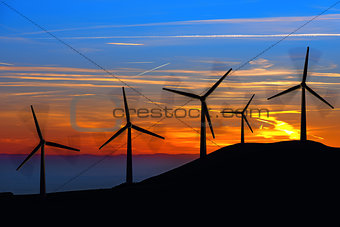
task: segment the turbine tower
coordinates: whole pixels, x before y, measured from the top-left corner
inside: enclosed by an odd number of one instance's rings
[[[140,132],[154,136],[163,139],[165,138],[161,136],[142,128],[135,125],[131,123],[130,118],[129,110],[126,98],[124,87],[122,87],[123,92],[124,104],[126,121],[127,121],[126,125],[119,130],[108,140],[98,149],[101,149],[110,142],[118,136],[127,129],[128,130],[127,141],[127,151],[126,178],[126,183],[130,185],[133,181],[132,170],[132,150],[131,129],[134,129]]]
[[[46,195],[46,191],[45,170],[45,145],[60,148],[66,149],[68,150],[79,151],[79,149],[77,149],[67,146],[63,145],[53,142],[45,141],[40,129],[37,118],[35,114],[33,106],[31,104],[31,109],[33,116],[38,136],[39,136],[40,140],[39,144],[33,150],[20,165],[16,170],[18,171],[39,149],[40,147],[41,152],[41,156],[40,161],[41,159],[40,174],[40,195],[44,196]]]
[[[244,144],[244,120],[247,124],[247,125],[253,134],[253,131],[247,119],[245,114],[248,107],[250,103],[255,95],[254,93],[252,96],[245,107],[242,111],[223,111],[220,113],[226,113],[241,114],[241,144]]]
[[[309,47],[307,47],[307,52],[306,54],[304,67],[302,81],[299,85],[294,86],[284,91],[273,96],[268,98],[268,100],[301,88],[302,89],[301,104],[301,115],[300,136],[300,141],[305,141],[307,140],[306,119],[306,90],[323,102],[329,106],[333,109],[334,109],[334,107],[324,99],[320,96],[308,86],[307,86],[306,82],[307,76],[308,63],[309,51]]]
[[[191,93],[165,88],[162,89],[164,90],[182,95],[195,99],[197,99],[201,101],[201,119],[200,140],[200,158],[204,158],[206,155],[206,124],[205,119],[207,119],[213,138],[215,138],[215,137],[211,121],[209,114],[208,109],[206,102],[206,98],[214,91],[223,80],[230,72],[233,69],[229,69],[229,71],[224,74],[205,94],[201,96]]]

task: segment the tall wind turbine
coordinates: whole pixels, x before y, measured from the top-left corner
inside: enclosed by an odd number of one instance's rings
[[[16,170],[19,170],[40,148],[41,152],[41,156],[40,177],[40,195],[45,196],[46,194],[45,172],[45,145],[60,148],[66,149],[68,150],[79,151],[79,149],[77,149],[67,146],[63,145],[53,142],[45,141],[40,129],[37,118],[35,114],[33,106],[31,104],[31,109],[33,116],[38,136],[39,136],[40,140],[39,144],[33,150],[20,165]]]
[[[307,86],[306,82],[307,76],[308,63],[309,51],[309,47],[307,47],[307,52],[306,54],[304,68],[302,82],[298,85],[292,87],[284,91],[273,96],[268,98],[268,100],[290,92],[296,90],[300,88],[302,89],[301,104],[301,123],[300,128],[301,126],[300,133],[300,139],[301,141],[305,141],[307,140],[306,125],[306,97],[305,99],[306,94],[306,90],[333,109],[334,109],[334,107],[324,99],[320,96],[308,86]]]
[[[192,98],[197,99],[201,101],[201,119],[200,140],[200,158],[204,158],[206,155],[206,126],[205,119],[207,119],[213,138],[215,138],[215,137],[211,121],[209,114],[208,109],[206,102],[206,98],[214,91],[223,80],[230,72],[233,69],[229,69],[229,71],[224,74],[205,94],[201,96],[191,93],[165,88],[162,89],[168,91],[175,93],[186,96]]]
[[[250,103],[255,95],[254,93],[252,96],[245,107],[242,111],[223,111],[220,113],[226,113],[241,114],[241,144],[244,144],[244,120],[247,124],[247,125],[253,134],[253,131],[247,119],[245,114],[248,107]]]
[[[110,142],[118,136],[127,129],[128,130],[127,141],[127,151],[126,178],[126,183],[130,185],[133,181],[132,170],[132,150],[131,133],[131,129],[134,129],[143,133],[151,135],[159,138],[164,139],[165,138],[161,136],[142,128],[135,125],[131,123],[130,118],[129,110],[126,98],[124,87],[122,87],[123,92],[124,104],[126,121],[127,121],[126,125],[119,130],[108,140],[98,149],[101,149]]]

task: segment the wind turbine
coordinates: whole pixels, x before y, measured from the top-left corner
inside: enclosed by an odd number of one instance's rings
[[[307,140],[306,125],[306,94],[306,90],[333,109],[334,109],[334,107],[324,99],[320,96],[308,86],[307,86],[306,82],[307,76],[308,63],[309,51],[309,47],[307,47],[307,52],[306,54],[304,68],[302,82],[298,85],[292,87],[288,89],[273,96],[268,98],[268,100],[290,92],[296,90],[300,88],[302,89],[301,104],[301,115],[300,136],[300,141],[305,141]]]
[[[126,182],[127,184],[131,184],[133,179],[132,172],[132,152],[131,133],[132,129],[134,129],[143,133],[151,135],[159,138],[164,139],[165,138],[161,136],[142,128],[135,125],[131,123],[130,118],[129,110],[126,98],[124,87],[122,87],[123,92],[124,104],[126,120],[127,121],[126,125],[119,130],[108,140],[98,149],[101,149],[110,142],[118,136],[127,129],[128,130],[127,141],[127,155],[126,176]]]
[[[244,144],[244,121],[246,122],[248,126],[252,133],[253,133],[253,131],[246,117],[245,113],[250,103],[255,95],[254,93],[252,96],[245,107],[242,111],[223,111],[220,113],[226,113],[241,114],[241,144]]]
[[[18,171],[39,149],[39,147],[41,151],[41,155],[40,178],[40,195],[45,196],[46,194],[45,172],[45,145],[55,147],[71,150],[78,151],[80,150],[67,146],[63,145],[53,142],[45,141],[40,129],[37,118],[35,114],[33,106],[31,104],[31,109],[33,116],[37,132],[40,139],[39,143],[20,165],[16,170]]]
[[[215,138],[215,137],[211,121],[209,114],[208,109],[206,102],[206,98],[214,91],[223,80],[230,72],[232,69],[230,68],[228,72],[227,72],[202,96],[191,93],[165,88],[162,89],[164,90],[182,95],[195,99],[197,99],[201,101],[201,119],[200,140],[200,158],[204,158],[206,155],[206,126],[205,119],[207,119],[213,138]]]

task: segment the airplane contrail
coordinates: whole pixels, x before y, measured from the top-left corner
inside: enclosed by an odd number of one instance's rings
[[[169,65],[171,63],[168,63],[161,65],[149,70],[147,70],[143,72],[136,75],[136,76],[140,76],[146,74],[146,73],[154,71],[165,66]]]

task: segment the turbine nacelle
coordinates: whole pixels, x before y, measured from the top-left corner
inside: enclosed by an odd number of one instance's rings
[[[205,102],[207,97],[205,96],[200,96],[199,100],[203,102]]]
[[[132,126],[133,126],[131,122],[126,122],[128,123],[124,126],[127,128],[132,128]]]

